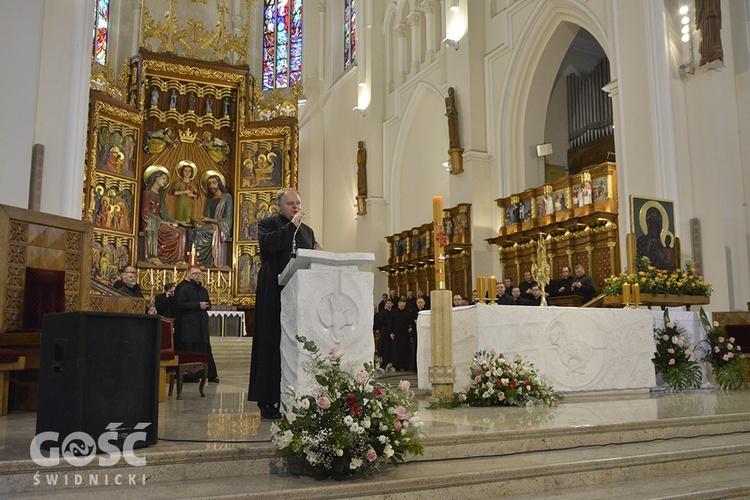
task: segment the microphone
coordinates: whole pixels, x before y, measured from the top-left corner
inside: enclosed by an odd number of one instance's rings
[[[297,254],[297,244],[296,237],[299,230],[302,224],[302,219],[304,219],[304,212],[300,221],[300,223],[296,228],[293,235],[292,247],[291,258],[292,259],[296,258]]]

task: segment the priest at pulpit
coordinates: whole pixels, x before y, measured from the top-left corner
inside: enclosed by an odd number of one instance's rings
[[[305,216],[299,193],[292,188],[282,188],[277,192],[276,200],[279,210],[277,214],[259,221],[258,232],[261,260],[261,264],[256,295],[255,322],[251,361],[248,400],[257,402],[263,418],[272,419],[280,418],[279,410],[281,375],[281,354],[280,350],[281,330],[281,294],[282,286],[278,284],[278,276],[284,269],[296,249],[310,249],[323,250],[322,246],[316,241],[313,230],[302,222]]]

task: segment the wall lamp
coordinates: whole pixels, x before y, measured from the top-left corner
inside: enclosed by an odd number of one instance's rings
[[[459,43],[458,40],[454,40],[449,38],[444,38],[441,43],[445,43],[448,46],[453,48],[457,51],[459,47]]]

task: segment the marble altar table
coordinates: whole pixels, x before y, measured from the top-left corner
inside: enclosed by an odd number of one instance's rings
[[[656,385],[654,368],[651,359],[655,350],[653,334],[653,315],[651,311],[601,308],[530,307],[516,306],[480,305],[453,309],[454,364],[456,371],[455,391],[460,391],[470,384],[469,367],[475,351],[492,349],[507,356],[517,355],[526,356],[558,391],[571,392],[648,389]],[[421,312],[418,318],[418,388],[429,389],[428,370],[430,363],[430,312]]]

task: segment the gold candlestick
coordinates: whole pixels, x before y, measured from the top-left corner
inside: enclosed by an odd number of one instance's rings
[[[483,276],[479,276],[476,278],[477,288],[477,304],[485,304],[485,279]]]
[[[489,301],[488,303],[491,305],[495,304],[496,297],[492,297],[493,291],[496,295],[496,291],[497,281],[495,276],[490,276],[487,280],[487,282]]]
[[[443,251],[445,244],[445,235],[442,223],[442,197],[438,196],[433,196],[433,213],[434,229],[433,233],[434,249],[434,261],[435,273],[436,289],[441,290],[446,289],[445,266],[445,256]]]
[[[531,269],[532,276],[537,283],[541,290],[541,295],[542,299],[540,305],[545,307],[547,306],[545,289],[547,284],[550,282],[550,272],[551,268],[546,255],[546,241],[542,232],[539,235],[537,246],[537,257],[536,262],[533,263]]]
[[[640,287],[638,283],[632,285],[633,297],[633,301],[636,309],[640,307]]]
[[[627,283],[624,283],[622,287],[623,293],[623,301],[625,304],[625,308],[629,308],[631,296],[631,285]]]

